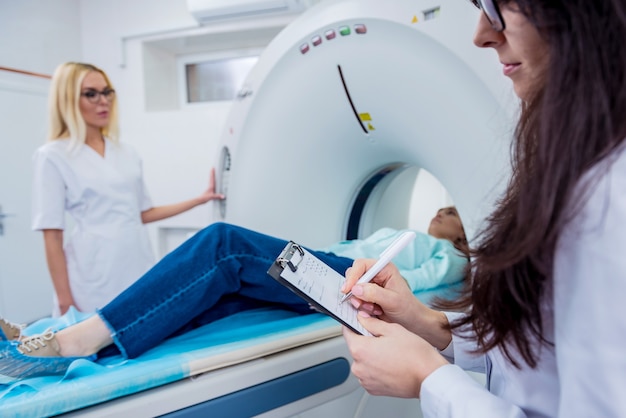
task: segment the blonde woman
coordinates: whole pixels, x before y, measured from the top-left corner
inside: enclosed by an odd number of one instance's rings
[[[112,84],[104,71],[90,64],[70,62],[59,65],[53,76],[49,100],[49,127],[48,142],[36,151],[33,158],[34,171],[32,228],[43,232],[47,262],[55,292],[53,316],[65,313],[71,305],[84,312],[91,312],[107,303],[132,283],[153,265],[155,261],[144,224],[176,215],[221,196],[215,193],[214,173],[212,173],[209,188],[196,198],[165,206],[153,206],[144,182],[140,158],[130,146],[118,141],[118,110],[116,94]],[[75,225],[72,233],[68,238],[64,237],[66,211],[72,217]]]

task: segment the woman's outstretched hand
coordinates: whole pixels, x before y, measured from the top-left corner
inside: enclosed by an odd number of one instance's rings
[[[206,203],[212,200],[222,200],[226,197],[222,194],[216,193],[215,168],[212,168],[210,176],[209,186],[206,191],[200,195],[199,199],[200,199],[202,203]]]

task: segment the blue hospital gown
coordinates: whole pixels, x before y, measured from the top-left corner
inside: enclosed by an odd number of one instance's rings
[[[416,231],[416,238],[393,259],[394,264],[408,283],[414,293],[439,286],[455,284],[463,280],[468,259],[458,250],[454,246],[449,240],[439,239],[424,233]],[[361,258],[378,258],[381,252],[406,230],[397,230],[383,227],[365,239],[343,241],[319,250],[354,259]]]

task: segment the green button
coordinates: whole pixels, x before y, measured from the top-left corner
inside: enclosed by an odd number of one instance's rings
[[[350,35],[351,31],[350,27],[346,26],[342,26],[341,28],[340,26],[339,33],[343,36],[345,36]]]

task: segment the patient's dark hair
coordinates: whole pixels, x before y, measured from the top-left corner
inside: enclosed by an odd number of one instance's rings
[[[461,229],[462,235],[451,241],[454,247],[462,253],[469,259],[470,253],[468,242],[466,235],[464,226],[461,219],[457,209],[455,206],[445,207],[439,210],[453,209],[455,211],[461,222]]]
[[[550,62],[542,84],[531,99],[523,103],[512,147],[512,176],[505,192],[480,232],[474,249],[467,289],[458,301],[444,304],[447,309],[461,309],[468,312],[468,316],[451,326],[453,330],[470,324],[476,332],[476,337],[482,352],[499,347],[516,367],[522,366],[514,360],[517,351],[531,368],[537,367],[537,350],[540,345],[554,343],[544,339],[540,305],[552,285],[553,265],[556,243],[564,227],[579,210],[595,180],[591,179],[577,188],[583,174],[622,144],[626,134],[626,2],[622,0],[516,0],[520,10],[537,28],[549,46]],[[599,172],[600,176],[608,167],[608,163]]]

